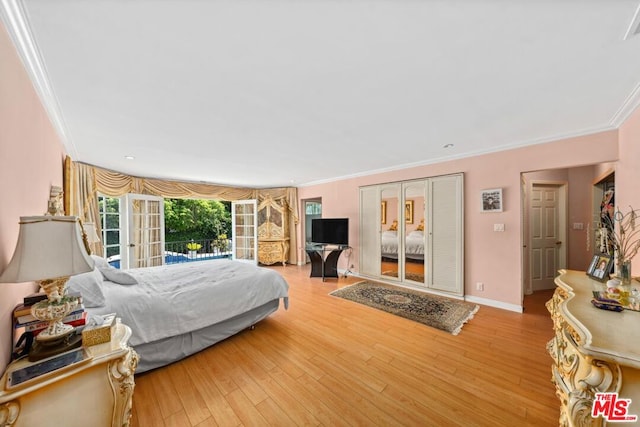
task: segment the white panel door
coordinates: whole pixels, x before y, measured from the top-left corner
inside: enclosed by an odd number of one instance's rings
[[[240,201],[232,202],[232,227],[233,231],[232,248],[233,259],[236,260],[251,263],[257,265],[258,246],[257,229],[257,200],[244,200]]]
[[[443,291],[462,296],[464,292],[463,219],[463,175],[452,175],[432,178],[428,180],[429,191],[427,209],[428,236],[427,249],[427,287],[436,290]]]
[[[380,228],[381,214],[380,188],[378,186],[360,187],[360,217],[359,240],[359,274],[375,277],[380,276],[381,272]]]
[[[530,281],[533,291],[545,289],[553,289],[555,285],[554,281],[559,268],[559,250],[562,243],[560,235],[559,216],[559,191],[557,186],[551,185],[533,185],[530,200],[530,236],[531,242],[530,261]]]

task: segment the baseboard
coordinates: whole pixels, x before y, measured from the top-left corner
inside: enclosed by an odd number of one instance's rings
[[[489,306],[519,313],[523,313],[523,307],[518,305],[510,304],[499,301],[474,296],[466,295],[464,299],[466,301]]]

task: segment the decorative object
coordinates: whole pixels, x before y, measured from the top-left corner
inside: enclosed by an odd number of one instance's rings
[[[405,202],[405,222],[408,224],[413,224],[414,220],[414,202],[413,200],[409,200]]]
[[[639,213],[630,206],[628,212],[624,213],[617,208],[615,210],[612,217],[608,215],[602,217],[605,226],[602,230],[605,234],[607,245],[611,247],[616,258],[616,275],[622,280],[623,284],[629,285],[631,281],[631,261],[640,249],[640,227],[636,227],[636,221]]]
[[[482,190],[481,192],[482,212],[503,212],[502,192],[502,188],[496,188],[494,189],[490,189]]]
[[[381,224],[386,224],[386,217],[387,203],[386,201],[382,201],[381,204]]]
[[[87,252],[82,236],[81,226],[78,218],[71,216],[48,216],[21,217],[18,240],[13,257],[0,278],[1,283],[15,283],[37,281],[48,298],[33,305],[32,314],[39,320],[49,322],[49,326],[36,336],[36,343],[47,347],[47,355],[68,349],[67,346],[78,345],[69,341],[74,328],[61,322],[78,304],[77,298],[66,295],[65,286],[70,276],[92,271],[95,264]],[[38,357],[38,351],[46,350],[35,345],[29,359]]]
[[[478,305],[454,299],[432,295],[427,293],[370,281],[365,281],[333,291],[330,295],[356,302],[384,311],[457,335],[465,323],[470,320],[479,309]]]
[[[202,246],[201,244],[197,243],[192,240],[192,241],[186,244],[186,247],[188,251],[188,257],[191,258],[195,258],[197,254],[197,252]]]
[[[602,282],[609,280],[609,275],[611,272],[613,264],[611,256],[607,254],[597,254],[593,256],[586,273],[591,277]]]
[[[61,187],[57,186],[51,186],[47,212],[48,215],[56,216],[60,216],[64,215],[64,211],[63,192]]]

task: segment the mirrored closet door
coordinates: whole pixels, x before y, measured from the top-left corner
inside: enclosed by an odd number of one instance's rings
[[[456,174],[438,177],[361,187],[360,194],[360,275],[392,281],[396,281],[412,286],[423,287],[458,295],[463,295],[463,174]]]

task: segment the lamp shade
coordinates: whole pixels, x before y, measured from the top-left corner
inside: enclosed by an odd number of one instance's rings
[[[74,275],[93,270],[94,263],[84,247],[79,219],[74,216],[32,216],[34,217],[20,217],[20,226],[18,240],[14,254],[9,264],[0,277],[0,282],[15,283],[44,280]]]

